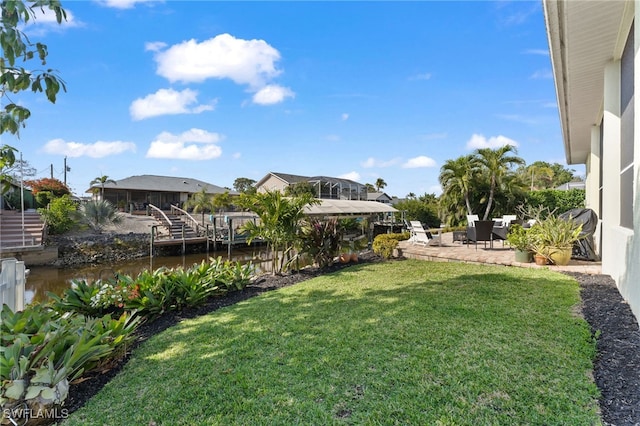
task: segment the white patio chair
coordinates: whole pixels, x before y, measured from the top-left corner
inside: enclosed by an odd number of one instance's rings
[[[467,219],[468,226],[473,227],[475,223],[475,221],[477,221],[479,220],[479,216],[477,215],[466,215]]]
[[[422,224],[418,221],[411,221],[412,232],[412,236],[409,240],[414,244],[419,244],[427,246],[429,245],[436,244],[440,245],[441,240],[439,235],[435,236],[430,233],[423,228]]]

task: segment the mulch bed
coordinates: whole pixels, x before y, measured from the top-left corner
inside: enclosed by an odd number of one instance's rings
[[[579,281],[583,314],[593,332],[598,334],[597,345],[597,354],[594,364],[594,379],[601,393],[600,404],[602,421],[606,425],[625,426],[640,425],[640,330],[628,304],[623,300],[610,276],[602,275],[590,275],[574,273],[566,273]],[[212,299],[206,304],[193,309],[166,313],[152,322],[141,325],[137,332],[139,336],[132,349],[152,336],[176,324],[182,320],[203,315],[271,290],[282,288],[330,272],[336,271],[350,265],[337,263],[327,269],[307,268],[296,273],[261,277],[241,291],[234,292],[222,298]],[[108,371],[89,378],[80,383],[71,385],[68,399],[65,405],[69,412],[75,411],[81,407],[121,370],[130,356],[130,351],[127,356],[121,360]],[[360,263],[376,262],[382,259],[370,253],[360,253]]]

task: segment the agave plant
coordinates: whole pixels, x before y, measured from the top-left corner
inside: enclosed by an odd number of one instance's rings
[[[77,212],[78,218],[79,221],[86,224],[96,233],[101,233],[106,225],[121,223],[122,219],[114,205],[108,201],[104,200],[98,200],[96,201],[90,201],[81,205]]]

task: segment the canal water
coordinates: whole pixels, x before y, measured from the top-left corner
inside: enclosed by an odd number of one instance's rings
[[[270,261],[264,259],[265,247],[234,249],[231,255],[226,251],[192,254],[180,256],[147,257],[111,265],[107,264],[89,265],[78,267],[57,268],[50,266],[30,266],[25,288],[25,303],[38,302],[44,302],[48,300],[47,291],[59,295],[71,286],[72,281],[78,279],[90,282],[100,279],[108,279],[114,277],[116,273],[135,276],[143,270],[153,270],[163,266],[171,268],[178,267],[186,268],[198,263],[220,256],[224,260],[238,261],[242,263],[252,262],[256,267],[257,271],[267,271],[270,267]]]

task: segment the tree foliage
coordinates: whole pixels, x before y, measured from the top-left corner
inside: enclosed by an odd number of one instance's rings
[[[76,210],[76,204],[71,199],[69,195],[65,194],[65,195],[52,199],[46,208],[38,208],[38,213],[42,216],[51,234],[61,234],[66,232],[74,226],[75,222],[74,217]]]
[[[479,214],[483,209],[485,217],[511,213],[523,201],[525,186],[520,176],[513,170],[513,166],[525,164],[523,160],[515,155],[516,151],[513,146],[508,145],[497,149],[480,149],[470,155],[463,156],[453,160],[449,160],[442,166],[439,178],[443,191],[439,201],[441,218],[449,225],[456,225],[466,222],[466,214]]]
[[[550,163],[542,161],[537,161],[529,165],[518,167],[517,172],[523,181],[527,183],[530,190],[553,189],[566,183],[581,180],[575,173],[574,169],[569,169],[558,163]]]
[[[408,221],[419,221],[430,227],[438,227],[441,223],[438,212],[438,201],[435,194],[425,194],[417,198],[409,198],[395,203],[394,206],[397,210],[405,211],[405,219]]]
[[[94,185],[99,184],[101,189],[101,198],[104,199],[104,188],[105,184],[109,183],[118,184],[114,180],[105,175],[94,178],[90,183],[90,187]]]
[[[0,92],[4,107],[0,112],[0,134],[7,132],[18,135],[20,127],[25,127],[26,120],[30,117],[31,113],[27,108],[18,104],[11,99],[11,94],[16,94],[23,91],[43,92],[50,102],[55,103],[60,90],[66,91],[65,83],[57,74],[55,70],[49,68],[41,70],[28,70],[17,64],[18,59],[25,63],[37,57],[42,67],[47,64],[48,49],[45,44],[38,42],[32,42],[22,30],[29,21],[36,20],[39,12],[44,14],[46,10],[52,11],[55,15],[56,20],[59,24],[66,19],[66,13],[58,0],[5,0],[1,2],[2,14],[2,24],[0,28],[0,44],[4,55],[0,59],[0,84],[2,88]]]
[[[202,188],[199,192],[192,194],[185,203],[184,206],[185,209],[192,209],[192,213],[201,213],[202,226],[204,226],[204,218],[205,212],[212,212],[214,209],[212,201],[212,197],[207,193],[206,188]]]
[[[547,190],[533,191],[528,192],[525,197],[525,206],[544,208],[550,211],[555,211],[562,213],[574,208],[583,208],[585,204],[585,190],[581,189],[572,189],[564,191],[563,190],[545,189]]]
[[[256,181],[252,179],[243,177],[239,177],[234,180],[233,186],[234,190],[240,193],[251,192],[255,191],[256,189],[255,187]]]
[[[309,182],[305,181],[300,181],[302,182],[297,182],[286,187],[285,192],[285,196],[304,196],[309,195],[312,197],[318,197],[317,192],[318,194],[318,189],[314,185]]]
[[[25,180],[25,185],[31,188],[32,192],[36,194],[42,191],[46,191],[52,193],[55,197],[59,197],[71,194],[70,190],[64,183],[59,180],[55,178],[42,178],[34,180]]]
[[[256,239],[263,239],[267,244],[267,249],[272,259],[272,274],[280,273],[288,269],[293,259],[293,251],[299,242],[299,233],[305,207],[320,202],[309,194],[291,197],[286,197],[279,191],[267,191],[250,194],[241,194],[239,201],[240,206],[257,214],[259,218],[258,222],[246,222],[242,229],[248,233],[248,243]]]

